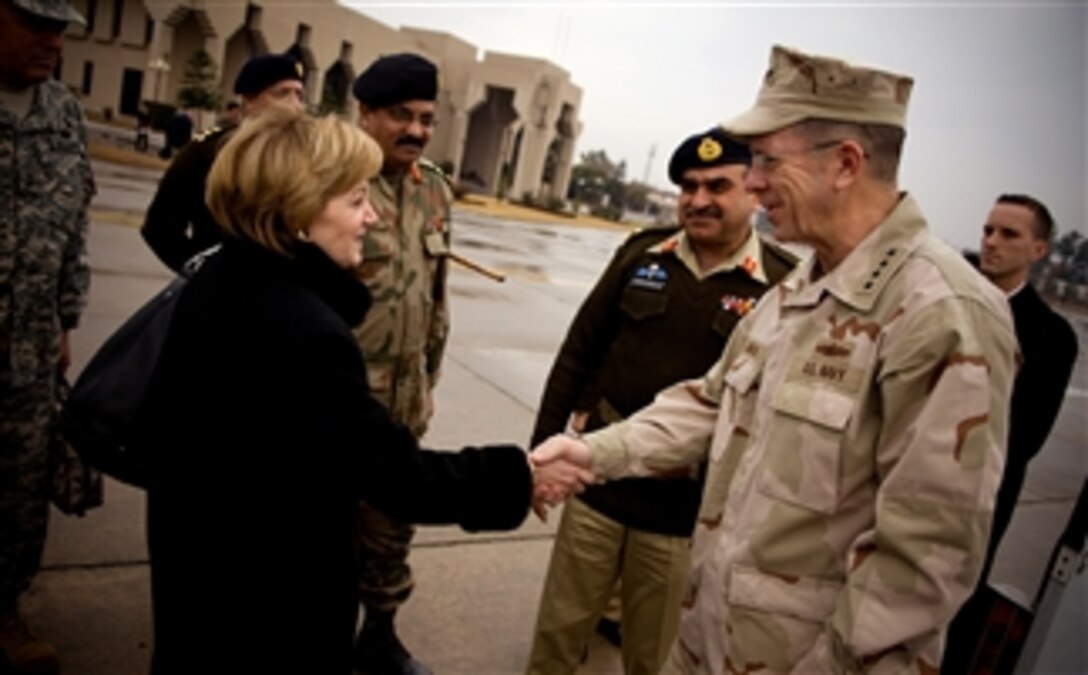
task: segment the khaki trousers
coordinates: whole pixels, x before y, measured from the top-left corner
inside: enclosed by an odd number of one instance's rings
[[[690,538],[660,535],[629,528],[607,517],[575,498],[567,502],[558,530],[539,609],[528,671],[532,675],[555,675],[573,673],[580,664],[586,644],[609,600],[617,581],[621,583],[624,669],[627,675],[657,675],[667,656],[677,633],[682,596],[687,583],[690,561]]]

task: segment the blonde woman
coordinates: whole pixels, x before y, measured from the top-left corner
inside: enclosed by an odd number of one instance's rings
[[[182,295],[147,406],[157,453],[148,494],[148,527],[155,628],[154,673],[348,673],[357,611],[354,553],[356,508],[361,497],[407,522],[457,523],[470,530],[515,528],[525,517],[534,489],[526,454],[514,446],[473,447],[454,454],[420,451],[410,432],[390,422],[384,409],[369,397],[364,363],[349,328],[362,319],[371,301],[366,288],[349,271],[361,262],[363,231],[376,219],[368,197],[368,180],[381,167],[381,150],[364,132],[339,120],[272,111],[244,124],[220,152],[208,179],[207,202],[226,235],[223,248],[196,273]]]

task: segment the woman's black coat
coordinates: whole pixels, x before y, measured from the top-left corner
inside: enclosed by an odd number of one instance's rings
[[[364,363],[349,327],[361,321],[371,301],[365,287],[309,244],[292,260],[253,245],[231,241],[192,278],[180,301],[146,409],[155,451],[147,513],[155,632],[154,674],[276,672],[347,675],[357,611],[355,553],[357,503],[363,498],[406,523],[457,523],[469,530],[515,528],[527,515],[532,483],[524,453],[512,446],[469,449],[456,453],[421,452],[409,431],[391,422],[383,408],[369,396]]]

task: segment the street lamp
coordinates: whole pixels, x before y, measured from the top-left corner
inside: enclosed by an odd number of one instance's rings
[[[156,76],[154,90],[154,98],[156,102],[162,102],[161,87],[163,73],[170,73],[170,64],[161,55],[148,62],[148,69],[154,72]]]

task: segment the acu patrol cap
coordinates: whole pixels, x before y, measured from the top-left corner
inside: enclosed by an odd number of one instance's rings
[[[354,81],[353,94],[359,102],[371,108],[379,108],[406,101],[416,100],[435,101],[437,94],[438,85],[437,68],[433,63],[418,55],[407,52],[379,57]]]
[[[670,180],[677,185],[681,183],[684,171],[694,168],[706,168],[730,164],[751,165],[751,153],[746,145],[730,137],[718,126],[707,131],[693,135],[683,141],[673,154],[669,162],[668,173]]]
[[[290,55],[270,54],[253,57],[245,63],[234,82],[234,93],[241,95],[253,96],[259,94],[272,85],[285,80],[292,80],[303,81],[304,69],[301,63]]]
[[[14,6],[28,13],[45,19],[68,23],[76,23],[82,25],[86,25],[85,19],[77,10],[64,0],[11,0]]]
[[[835,58],[807,54],[775,44],[772,49],[769,68],[753,108],[722,125],[727,132],[736,136],[757,136],[771,133],[807,119],[819,119],[855,123],[873,123],[905,128],[906,110],[913,83],[911,77],[843,61]]]

